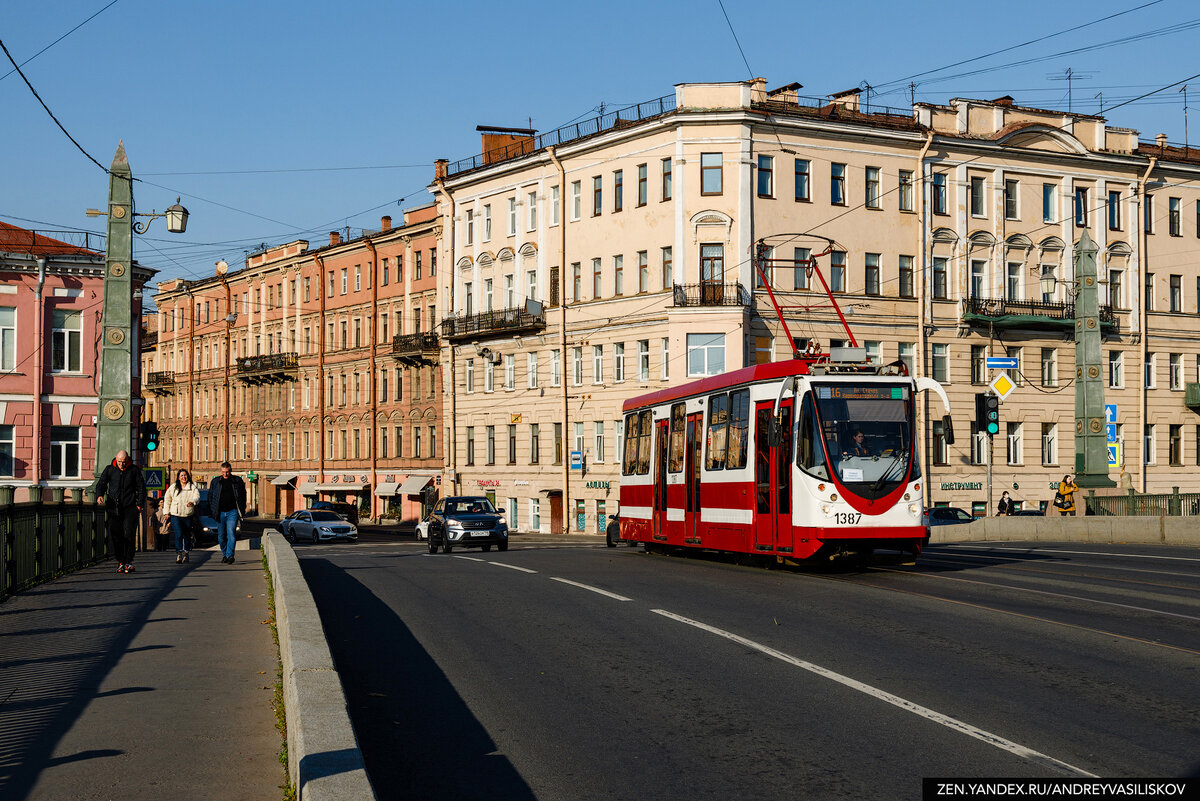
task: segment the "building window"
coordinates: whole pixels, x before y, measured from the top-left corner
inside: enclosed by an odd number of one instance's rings
[[[725,371],[725,334],[687,334],[687,360],[689,377],[697,377],[717,375]]]
[[[603,463],[605,460],[605,425],[604,421],[594,421],[593,461],[597,463]]]
[[[1181,235],[1181,199],[1177,197],[1172,197],[1168,199],[1168,219],[1169,235],[1177,237]]]
[[[899,359],[906,365],[907,370],[910,375],[915,375],[915,362],[914,358],[915,350],[915,343],[907,342],[900,342],[898,348]]]
[[[602,182],[602,176],[593,176],[593,216],[598,216],[602,214],[602,197],[603,193]]]
[[[592,293],[593,298],[597,299],[601,297],[602,283],[602,267],[600,258],[594,258],[592,261],[593,282]]]
[[[1149,234],[1154,233],[1154,213],[1153,204],[1154,196],[1147,193],[1144,197],[1143,209],[1144,207],[1144,231]]]
[[[865,259],[864,292],[869,295],[880,295],[880,276],[879,272],[880,254],[874,253],[866,253]]]
[[[14,476],[15,452],[14,425],[0,425],[0,476],[9,477]]]
[[[624,295],[623,286],[623,255],[616,255],[613,257],[614,277],[614,295],[619,296]]]
[[[77,372],[81,371],[82,337],[82,314],[78,311],[62,309],[54,309],[52,315],[52,372]]]
[[[1156,353],[1147,353],[1146,360],[1144,366],[1144,386],[1148,389],[1152,389],[1156,387]]]
[[[593,384],[602,384],[604,380],[603,359],[603,345],[593,345]]]
[[[673,274],[673,250],[670,246],[661,248],[661,258],[662,264],[661,268],[662,276],[662,289],[667,290],[671,289],[674,283]]]
[[[1014,383],[1018,386],[1022,386],[1024,382],[1022,370],[1023,348],[1018,346],[1010,346],[1005,349],[1007,358],[1012,358],[1017,360],[1017,367],[1011,376]]]
[[[535,389],[538,388],[538,353],[534,351],[527,354],[527,387]]]
[[[867,167],[865,170],[865,204],[867,208],[876,209],[880,209],[881,199],[881,191],[880,168],[876,167]]]
[[[574,181],[571,185],[571,221],[578,221],[581,217],[581,195],[582,197],[581,181]]]
[[[1169,356],[1169,388],[1172,390],[1182,390],[1184,385],[1183,366],[1183,355],[1178,353],[1171,353]]]
[[[900,297],[905,298],[913,298],[915,293],[914,282],[914,257],[907,255],[900,255],[898,267],[898,292]]]
[[[650,353],[649,340],[638,340],[638,381],[648,381],[650,372]]]
[[[947,175],[944,173],[934,173],[932,176],[932,198],[933,214],[943,215],[947,215]]]
[[[941,343],[936,343],[932,345],[932,377],[936,380],[942,383],[948,383],[950,379],[949,372],[949,348],[947,344]]]
[[[614,382],[625,382],[625,342],[619,342],[614,344]]]
[[[504,354],[504,389],[510,391],[515,388],[515,354]]]
[[[985,363],[987,352],[986,346],[980,345],[971,345],[970,365],[971,373],[971,383],[975,385],[981,385],[986,383],[986,379],[987,373]]]
[[[536,498],[529,498],[529,530],[533,532],[539,532],[541,527],[540,510],[540,499]]]
[[[949,461],[948,447],[946,441],[945,429],[943,421],[939,420],[935,420],[932,424],[932,454],[933,462],[938,465],[947,465]]]
[[[1108,193],[1107,209],[1108,225],[1109,230],[1121,230],[1121,195],[1119,191],[1111,190]]]
[[[1054,208],[1056,195],[1056,185],[1048,183],[1042,183],[1042,221],[1046,223],[1054,223],[1056,217]]]
[[[76,426],[52,426],[50,432],[50,469],[49,478],[54,479],[80,478],[80,428]]]
[[[513,465],[517,464],[517,426],[510,423],[507,427],[507,444],[508,464]]]
[[[672,160],[669,158],[663,158],[661,164],[661,188],[662,200],[665,201],[672,199]]]
[[[811,200],[810,193],[810,161],[802,159],[795,159],[795,200],[800,201],[807,202]]]
[[[1021,423],[1017,422],[1007,422],[1007,464],[1012,465],[1018,465],[1022,464],[1022,446]]]
[[[1143,463],[1147,465],[1152,465],[1156,463],[1155,442],[1155,424],[1144,424],[1143,451]]]
[[[581,264],[577,262],[572,264],[572,299],[576,302],[582,301],[581,274]]]
[[[465,462],[466,466],[473,466],[475,463],[475,450],[474,433],[475,429],[472,425],[465,428],[465,445],[466,451]]]
[[[563,423],[556,421],[553,425],[554,451],[554,464],[559,465],[563,464]]]
[[[1074,193],[1074,215],[1076,227],[1087,227],[1088,223],[1088,190],[1083,187],[1076,187]]]
[[[540,425],[535,423],[530,425],[530,440],[529,444],[530,458],[530,464],[538,464],[540,460]]]
[[[619,212],[623,210],[623,171],[618,170],[613,172],[613,193],[614,203],[613,212]]]
[[[701,153],[701,195],[720,195],[723,190],[722,153]]]
[[[833,251],[830,255],[830,290],[833,292],[846,292],[846,253],[842,251]]]
[[[899,170],[899,211],[913,211],[913,171],[909,170]]]
[[[1181,466],[1183,463],[1183,442],[1182,425],[1169,425],[1169,463],[1173,466]]]
[[[639,207],[647,204],[648,194],[648,176],[646,164],[641,164],[637,166],[637,204]]]
[[[759,197],[770,198],[774,196],[773,173],[773,157],[760,155],[757,160],[758,171],[757,178],[757,193]]]
[[[1057,450],[1056,446],[1057,436],[1057,424],[1053,423],[1043,423],[1041,427],[1042,431],[1041,442],[1041,456],[1042,464],[1047,466],[1057,464]]]
[[[1147,311],[1153,311],[1155,308],[1155,275],[1152,273],[1145,273],[1145,302]]]
[[[556,349],[551,351],[551,385],[555,387],[561,386],[561,356],[560,351]]]
[[[944,257],[935,257],[933,260],[933,295],[934,299],[947,299],[947,289],[948,285],[947,274],[947,259]]]
[[[1182,312],[1182,290],[1181,285],[1182,275],[1173,274],[1169,276],[1169,303],[1171,312]]]
[[[1108,273],[1109,281],[1109,301],[1111,306],[1115,309],[1124,308],[1123,291],[1123,270],[1114,269],[1110,269]],[[1200,279],[1198,279],[1198,297],[1200,297]]]
[[[553,226],[560,224],[560,186],[553,186],[551,189],[551,217],[550,224]]]
[[[1108,386],[1111,388],[1123,388],[1123,351],[1109,351],[1108,355],[1109,369],[1109,379]]]
[[[968,288],[969,296],[975,298],[985,297],[985,290],[986,270],[987,262],[982,260],[971,260],[970,265],[970,279]]]
[[[1015,220],[1019,219],[1019,209],[1018,205],[1019,189],[1019,182],[1014,179],[1006,179],[1004,185],[1005,218],[1009,220]]]
[[[1005,298],[1008,300],[1018,300],[1022,299],[1022,289],[1021,285],[1022,269],[1021,263],[1015,262],[1008,262],[1006,265],[1005,288]]]
[[[0,371],[14,371],[17,367],[17,308],[13,306],[0,306]]]
[[[535,190],[527,193],[527,231],[535,231],[537,227],[537,194]]]
[[[1041,382],[1042,386],[1049,387],[1057,385],[1057,350],[1054,348],[1041,348]]]
[[[415,261],[414,266],[414,280],[420,280],[423,276],[423,255],[420,251],[415,251],[414,254]],[[514,218],[514,226],[515,224],[515,216]]]
[[[575,386],[581,386],[583,383],[583,354],[582,347],[574,347],[572,350],[572,363],[573,379],[572,384]]]
[[[985,217],[985,179],[980,176],[972,176],[969,180],[969,204],[971,217]]]
[[[670,374],[670,340],[668,336],[661,339],[660,350],[660,355],[661,369],[660,376],[663,381],[669,380]]]
[[[797,290],[807,290],[809,287],[809,262],[811,258],[811,249],[804,247],[795,247],[793,253],[793,260],[794,264],[793,277],[793,287]]]
[[[648,251],[639,251],[637,255],[638,261],[638,294],[649,292],[649,278],[648,255]]]
[[[970,463],[976,465],[981,465],[986,463],[986,458],[987,436],[985,432],[978,430],[977,421],[971,420],[971,442]]]
[[[490,359],[485,359],[484,364],[484,391],[489,393],[494,391],[495,365]]]
[[[845,175],[846,165],[841,163],[831,163],[830,168],[830,203],[833,205],[846,205],[845,182]]]

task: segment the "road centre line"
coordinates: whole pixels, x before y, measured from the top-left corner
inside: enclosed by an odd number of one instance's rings
[[[653,609],[654,613],[716,635],[853,689],[998,748],[1065,774],[1096,779],[1096,775],[971,725],[810,662],[798,658],[732,633],[661,609]]]
[[[535,574],[539,571],[523,567],[502,562],[489,561],[488,564],[494,565],[531,574]]]
[[[937,558],[923,554],[921,558],[922,563],[950,564],[961,567],[962,560],[988,561],[1000,563],[995,565],[983,565],[979,567],[996,567],[1023,573],[1037,573],[1083,579],[1095,579],[1107,581],[1140,584],[1147,586],[1186,590],[1194,590],[1191,586],[1171,584],[1164,584],[1132,578],[1124,578],[1114,575],[1100,576],[1079,571],[1091,568],[1121,573],[1133,573],[1194,579],[1199,578],[1196,574],[1125,567],[1092,565],[1078,565],[1079,570],[1050,570],[1049,567],[1077,567],[1063,562],[1041,562],[1033,560],[1022,560],[1014,561],[1011,557],[968,554],[952,554],[938,553]]]
[[[1080,601],[1085,603],[1105,605],[1109,606],[1190,620],[1200,621],[1200,617],[1137,606],[1066,594],[1002,584],[981,581],[908,570],[899,570],[888,568],[878,568],[882,572],[890,572],[905,575],[913,575],[950,581],[954,581],[1042,595]]]
[[[984,550],[1013,551],[1023,553],[1058,554],[1085,555],[1121,558],[1170,560],[1200,562],[1200,558],[1176,556],[1147,555],[1143,554],[1126,554],[1106,552],[1088,552],[1054,549],[1020,548],[978,545],[947,545],[942,547],[957,548],[965,550]]]
[[[482,563],[488,563],[484,559],[459,555],[451,555],[455,558],[470,561]]]
[[[633,599],[592,586],[563,578],[555,577],[550,577],[552,580],[580,588],[594,592],[614,599],[620,601],[630,601]]]

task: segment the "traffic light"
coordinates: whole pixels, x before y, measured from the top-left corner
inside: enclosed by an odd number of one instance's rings
[[[1000,397],[991,393],[976,393],[976,422],[977,430],[984,432],[991,436],[999,433],[999,411]]]
[[[139,434],[140,450],[147,452],[152,452],[157,450],[159,433],[157,423],[153,421],[145,421],[140,424],[139,429]]]

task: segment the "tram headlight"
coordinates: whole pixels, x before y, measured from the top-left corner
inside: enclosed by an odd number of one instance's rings
[[[908,507],[909,513],[914,516],[918,516],[921,511],[920,505],[915,503],[911,503]]]
[[[820,508],[823,514],[827,516],[831,514],[832,508],[827,504],[822,504]]]

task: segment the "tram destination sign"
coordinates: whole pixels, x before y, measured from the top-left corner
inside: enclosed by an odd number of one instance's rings
[[[907,387],[880,385],[845,385],[843,386],[826,386],[817,388],[818,398],[824,400],[871,400],[875,401],[892,400],[905,400],[909,397]]]

